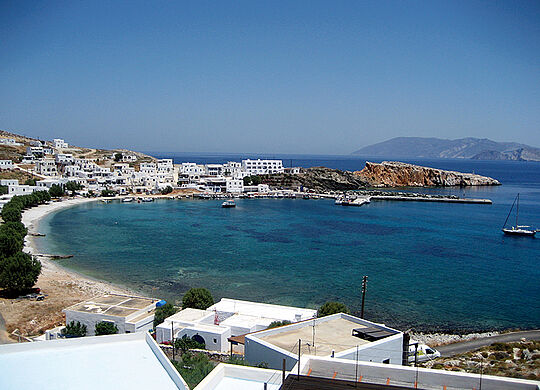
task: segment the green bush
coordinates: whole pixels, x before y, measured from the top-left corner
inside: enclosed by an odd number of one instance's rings
[[[172,361],[173,364],[182,377],[186,382],[190,388],[193,388],[201,382],[213,369],[215,365],[208,357],[208,356],[202,353],[186,353],[181,356],[180,361]]]
[[[159,324],[161,324],[167,318],[171,316],[177,312],[177,309],[170,303],[166,303],[166,304],[156,309],[154,317],[154,321],[153,325],[155,329]]]
[[[182,354],[187,352],[191,349],[205,349],[205,345],[204,343],[200,343],[191,338],[186,335],[185,335],[181,338],[179,338],[175,340],[174,346],[176,350],[181,350]]]
[[[3,195],[8,194],[8,190],[9,190],[8,186],[0,185],[0,195]]]
[[[214,301],[210,291],[205,288],[192,288],[183,296],[183,308],[194,308],[204,310],[213,305]]]
[[[167,186],[167,187],[162,190],[161,189],[161,194],[165,195],[170,193],[174,190],[173,189],[171,186]]]
[[[65,193],[64,188],[63,186],[55,184],[53,184],[49,190],[49,193],[51,197],[56,198],[64,196]]]
[[[4,231],[7,229],[0,229],[0,256],[5,257],[9,257],[22,250],[24,245],[24,235],[22,238],[17,231],[17,233],[10,232]],[[13,221],[9,223],[14,223]]]
[[[87,326],[83,324],[81,324],[78,320],[77,322],[71,321],[70,323],[66,325],[66,326],[61,332],[64,336],[69,338],[72,337],[84,337],[87,333]]]
[[[287,320],[280,321],[278,320],[279,321],[274,321],[269,324],[268,329],[279,327],[291,324],[291,322]]]
[[[34,178],[31,178],[27,179],[24,183],[24,185],[35,186],[36,186],[36,179]]]
[[[10,202],[9,202],[3,206],[1,213],[2,219],[6,222],[20,222],[21,220],[21,209],[23,208],[20,208],[14,204],[10,204]]]
[[[322,305],[319,309],[317,315],[318,317],[322,317],[327,316],[332,314],[341,313],[349,314],[349,310],[346,305],[342,304],[343,303],[333,301],[329,301]]]
[[[117,195],[118,194],[114,191],[112,190],[108,190],[106,189],[101,191],[101,196],[104,197],[113,197]]]
[[[115,323],[104,321],[102,321],[95,324],[95,336],[104,335],[116,334],[118,333],[118,329]]]
[[[22,252],[18,252],[10,256],[2,259],[0,259],[0,287],[15,292],[23,291],[32,287],[33,287],[37,280],[41,271],[41,264],[38,260],[27,254]]]

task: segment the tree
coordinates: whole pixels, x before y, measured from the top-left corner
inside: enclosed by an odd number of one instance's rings
[[[24,185],[36,186],[36,179],[34,178],[31,178],[27,179],[24,183]]]
[[[185,335],[181,338],[179,338],[175,340],[174,346],[176,350],[180,350],[183,354],[187,352],[191,349],[205,349],[205,345],[204,343],[200,343],[191,338],[186,335]]]
[[[162,190],[161,191],[162,194],[165,195],[171,193],[173,190],[174,189],[170,186],[168,186]]]
[[[8,186],[2,185],[0,185],[0,195],[3,195],[8,194]]]
[[[114,161],[116,162],[120,162],[121,161],[123,157],[122,153],[115,153],[114,157]]]
[[[159,324],[161,324],[167,318],[171,316],[177,312],[177,309],[170,303],[166,303],[166,304],[156,309],[154,317],[154,322],[153,324],[155,329]]]
[[[268,329],[275,328],[275,327],[279,327],[291,324],[291,322],[287,320],[280,321],[278,320],[276,321],[274,321],[269,324]]]
[[[56,198],[63,196],[65,192],[63,186],[55,184],[53,184],[49,190],[49,193],[51,197]]]
[[[82,188],[81,184],[73,181],[66,182],[65,189],[71,192],[71,195],[73,195],[76,193],[74,192],[82,189]]]
[[[20,222],[21,220],[21,208],[20,208],[15,204],[11,204],[11,201],[4,205],[1,212],[2,219],[6,222]]]
[[[71,321],[63,330],[62,328],[61,334],[68,338],[75,337],[84,337],[87,333],[87,326],[83,324],[81,324],[78,320],[77,322]]]
[[[204,310],[213,305],[214,301],[210,291],[205,288],[190,288],[183,297],[183,308],[194,308]]]
[[[23,223],[19,222],[5,222],[4,224],[0,225],[0,232],[5,232],[12,235],[18,235],[23,240],[27,233],[27,229]]]
[[[30,255],[22,252],[18,252],[13,255],[0,260],[0,287],[9,290],[17,292],[26,290],[34,286],[38,278],[41,271],[41,263]]]
[[[8,257],[13,255],[22,250],[24,245],[24,237],[19,236],[19,233],[15,233],[6,229],[2,229],[0,232],[0,255],[3,257]]]
[[[262,179],[261,177],[257,175],[252,175],[254,176],[248,176],[244,177],[244,185],[258,185],[262,183]]]
[[[342,304],[343,303],[333,301],[329,301],[324,304],[319,308],[318,312],[317,317],[322,317],[327,316],[332,314],[341,313],[349,314],[349,310],[346,305]]]
[[[116,325],[114,323],[105,321],[102,321],[95,324],[95,334],[96,336],[103,335],[107,335],[114,334],[118,333],[118,329]]]
[[[101,196],[104,197],[112,197],[117,195],[116,191],[105,189],[101,191]]]

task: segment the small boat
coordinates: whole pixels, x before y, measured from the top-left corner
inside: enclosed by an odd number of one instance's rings
[[[104,203],[108,203],[111,201],[107,199],[105,199],[100,200]]]
[[[335,205],[342,205],[343,201],[343,198],[339,197],[340,198],[336,198],[335,201]]]
[[[150,197],[143,197],[142,200],[142,202],[153,202],[154,200],[154,198]]]
[[[532,230],[530,226],[522,225],[518,225],[519,209],[519,192],[516,198],[513,203],[509,213],[506,219],[502,229],[503,233],[507,235],[520,236],[527,236],[534,237],[536,233],[536,230]],[[514,207],[516,204],[516,221],[515,225],[510,228],[505,227]]]
[[[344,206],[354,206],[359,207],[363,205],[363,204],[370,203],[370,199],[368,198],[357,198],[352,200],[350,199],[346,199],[341,202],[341,205]]]
[[[131,202],[132,202],[135,200],[131,197],[127,197],[123,199],[122,202],[126,203]]]
[[[221,206],[223,208],[232,208],[236,207],[236,204],[234,200],[233,199],[229,199],[229,200],[224,201]]]

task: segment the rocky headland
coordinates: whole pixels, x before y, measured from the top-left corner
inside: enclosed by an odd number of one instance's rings
[[[385,161],[381,163],[366,162],[365,169],[353,173],[371,186],[376,187],[401,187],[405,186],[416,187],[427,187],[434,186],[438,187],[455,186],[465,187],[466,186],[485,186],[500,185],[500,182],[495,179],[471,173],[463,173],[432,168],[399,162],[389,161]]]

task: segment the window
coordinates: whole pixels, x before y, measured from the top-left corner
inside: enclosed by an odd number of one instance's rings
[[[381,362],[384,364],[390,364],[390,359],[386,359]]]
[[[214,344],[218,343],[217,342],[217,340],[215,337],[213,340]]]

